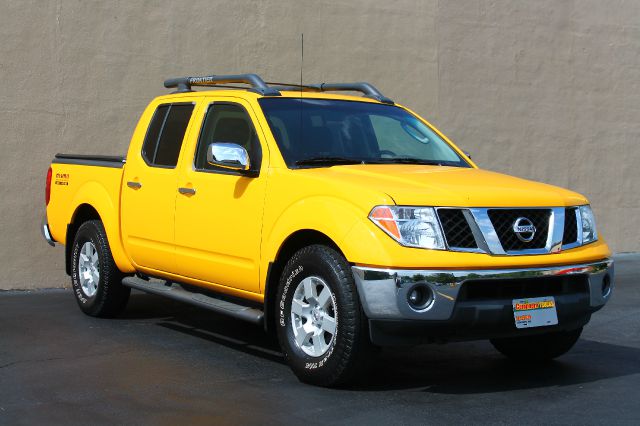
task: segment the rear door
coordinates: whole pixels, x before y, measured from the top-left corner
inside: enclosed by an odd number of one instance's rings
[[[182,193],[177,190],[175,230],[177,269],[180,275],[203,281],[253,292],[259,292],[259,266],[262,220],[267,174],[268,154],[263,135],[249,103],[239,98],[221,98],[213,102],[208,102],[195,120],[202,123],[197,140],[184,156],[178,181],[178,188],[183,188]],[[243,173],[217,167],[207,163],[206,153],[208,145],[214,142],[236,143],[247,149],[254,174],[252,178]]]
[[[124,175],[124,186],[122,192],[122,222],[123,241],[132,260],[137,266],[160,271],[171,272],[175,271],[174,228],[177,173],[176,168],[181,148],[188,132],[189,123],[195,106],[193,103],[165,103],[158,106],[153,114],[143,142],[140,151],[129,153]]]

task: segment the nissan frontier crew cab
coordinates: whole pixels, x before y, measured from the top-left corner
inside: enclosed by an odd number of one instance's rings
[[[133,134],[126,157],[56,155],[47,174],[46,216],[41,229],[48,243],[65,245],[66,271],[71,277],[73,292],[82,311],[95,317],[113,317],[124,309],[132,288],[182,301],[273,329],[289,364],[300,380],[323,387],[348,383],[369,358],[373,347],[489,338],[498,351],[523,363],[560,357],[574,345],[591,316],[610,299],[615,276],[609,249],[597,232],[592,211],[585,196],[560,188],[483,170],[432,125],[407,108],[393,102],[368,83],[301,85],[267,83],[255,74],[238,75],[176,78],[164,82],[176,92],[154,99],[144,111]]]

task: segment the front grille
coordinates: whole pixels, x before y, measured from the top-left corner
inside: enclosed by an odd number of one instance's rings
[[[455,248],[465,248],[470,249],[477,248],[476,242],[469,225],[463,213],[463,209],[439,209],[438,214],[448,246]]]
[[[458,299],[464,301],[516,299],[525,298],[574,294],[588,294],[588,286],[587,277],[583,275],[573,275],[571,276],[543,277],[537,278],[492,280],[472,280],[465,282],[462,286]]]
[[[532,249],[540,249],[545,247],[547,239],[549,226],[549,221],[551,213],[551,209],[488,209],[488,215],[498,236],[504,250],[507,251],[514,251]],[[513,228],[515,221],[521,217],[529,219],[536,229],[533,239],[529,242],[521,241],[517,236]]]
[[[565,208],[565,217],[563,239],[562,243],[565,245],[571,244],[576,242],[578,238],[578,234],[576,212],[577,208]]]

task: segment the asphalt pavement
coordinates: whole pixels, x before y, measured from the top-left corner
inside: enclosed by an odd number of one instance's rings
[[[134,292],[124,315],[112,320],[89,318],[80,312],[70,290],[14,291],[0,293],[0,425],[37,424],[149,424],[160,425],[193,424],[351,424],[633,424],[640,424],[640,254],[616,256],[616,289],[610,304],[595,314],[572,352],[545,366],[521,366],[504,359],[485,341],[384,350],[376,356],[369,375],[353,388],[337,390],[318,388],[299,383],[284,362],[274,339],[264,334],[260,328],[155,296]]]

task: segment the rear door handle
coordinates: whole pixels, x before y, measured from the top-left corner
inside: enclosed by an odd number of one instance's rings
[[[127,186],[133,189],[140,189],[142,185],[140,182],[132,181],[128,181],[127,184]]]
[[[185,195],[194,195],[196,194],[196,190],[194,188],[180,187],[179,186],[178,191],[179,193]]]

